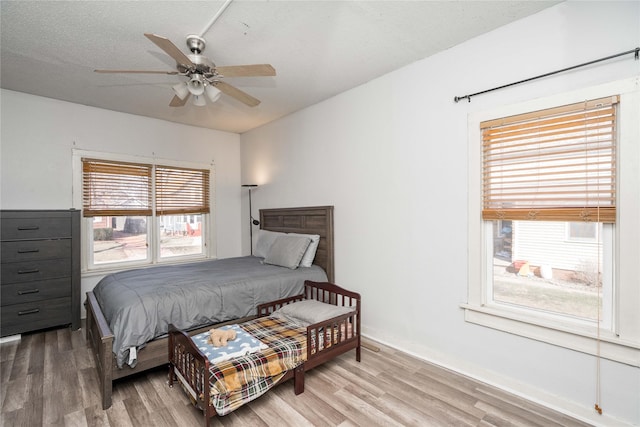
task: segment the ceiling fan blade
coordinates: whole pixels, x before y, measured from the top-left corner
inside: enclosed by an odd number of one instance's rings
[[[221,81],[214,82],[214,86],[220,90],[220,91],[226,94],[251,107],[257,106],[261,101],[251,96],[237,88],[231,85]]]
[[[179,49],[168,39],[164,37],[148,33],[143,34],[175,60],[178,64],[187,65],[194,65],[192,61]]]
[[[123,73],[146,74],[156,74],[175,75],[179,74],[178,71],[162,71],[140,70],[109,70],[97,69],[93,72],[100,73]]]
[[[177,95],[174,95],[174,96],[169,104],[169,106],[174,107],[181,107],[185,105],[190,95],[191,94],[187,94],[187,95],[184,99],[180,99]]]
[[[215,67],[217,72],[224,77],[241,77],[264,76],[275,76],[276,72],[274,68],[269,64],[254,64],[252,65],[222,66]]]

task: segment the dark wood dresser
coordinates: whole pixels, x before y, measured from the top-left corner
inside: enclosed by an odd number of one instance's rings
[[[75,210],[0,210],[1,246],[0,258],[1,268],[0,284],[1,292],[0,306],[1,314],[0,333],[2,337],[56,326],[69,325],[74,329],[80,328],[80,210]]]

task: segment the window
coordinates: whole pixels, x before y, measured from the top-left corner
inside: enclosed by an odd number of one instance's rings
[[[210,191],[209,170],[140,163],[93,159],[81,158],[82,166],[82,195],[83,215],[86,219],[87,229],[87,243],[89,258],[87,264],[88,269],[129,264],[145,264],[158,262],[163,260],[204,257],[206,247],[204,238],[210,206],[209,195]]]
[[[501,304],[520,309],[535,310],[582,321],[593,322],[600,321],[601,327],[610,326],[612,311],[610,305],[604,305],[603,301],[611,302],[612,284],[612,271],[603,265],[603,250],[610,258],[613,249],[611,239],[607,239],[606,243],[594,239],[588,244],[583,240],[566,240],[566,227],[576,226],[580,229],[582,222],[530,221],[513,221],[513,230],[511,234],[514,243],[511,253],[505,256],[504,252],[493,252],[491,261],[487,267],[492,273],[488,298],[492,303]],[[605,227],[610,225],[599,223],[586,223],[592,227]],[[498,221],[491,221],[486,227],[495,227]],[[612,236],[610,231],[606,236]]]
[[[156,213],[159,217],[160,229],[160,258],[177,258],[182,256],[202,254],[203,250],[202,230],[204,215],[209,213],[209,171],[162,166],[156,166]]]
[[[520,308],[532,309],[583,320],[600,322],[603,310],[610,315],[611,311],[602,306],[602,294],[611,294],[611,277],[602,275],[603,245],[599,241],[590,248],[576,246],[567,241],[565,232],[566,220],[570,221],[569,230],[585,232],[615,221],[616,167],[616,153],[615,149],[617,97],[608,97],[589,101],[481,122],[482,139],[483,217],[489,227],[498,227],[498,222],[513,221],[508,234],[504,232],[504,226],[498,231],[508,235],[511,245],[510,258],[505,256],[505,251],[493,252],[486,269],[491,272],[488,300],[496,304],[507,304]],[[606,247],[610,253],[613,245],[609,241]],[[491,230],[487,236],[499,234]],[[609,318],[603,323],[612,324]]]
[[[631,79],[577,92],[469,115],[470,172],[469,177],[469,286],[468,303],[462,304],[467,321],[592,354],[600,350],[602,357],[637,365],[640,353],[640,319],[637,308],[625,299],[640,295],[630,280],[637,249],[638,224],[630,215],[638,215],[638,208],[627,195],[639,190],[637,166],[623,156],[634,154],[638,130],[634,126],[640,105],[637,86]]]
[[[570,222],[566,223],[567,229],[567,240],[596,241],[599,235],[598,231],[599,227],[598,224],[591,222]]]

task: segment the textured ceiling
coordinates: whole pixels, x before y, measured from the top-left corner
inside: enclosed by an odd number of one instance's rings
[[[551,1],[232,1],[203,37],[208,41],[204,54],[220,66],[265,63],[272,64],[278,73],[275,77],[227,78],[223,80],[263,101],[259,106],[251,108],[224,94],[217,103],[198,108],[189,102],[183,107],[168,107],[173,94],[171,86],[186,78],[179,76],[144,74],[97,74],[93,69],[175,70],[175,61],[145,37],[143,33],[154,33],[168,38],[185,53],[189,53],[184,40],[188,34],[202,34],[225,2],[221,1],[11,1],[1,0],[0,84],[2,88],[118,111],[214,129],[241,133],[321,101],[387,73],[557,3]]]

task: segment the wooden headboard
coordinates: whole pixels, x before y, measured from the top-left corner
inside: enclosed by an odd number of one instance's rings
[[[260,209],[260,225],[261,229],[272,231],[291,233],[316,234],[320,235],[320,240],[317,252],[314,260],[314,264],[318,265],[324,269],[328,277],[328,281],[334,283],[334,243],[333,220],[333,206],[323,206],[319,207],[302,207],[271,209]]]

